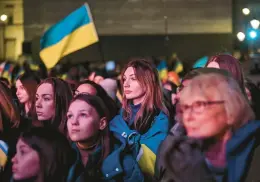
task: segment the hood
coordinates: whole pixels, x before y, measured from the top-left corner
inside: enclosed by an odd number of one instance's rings
[[[226,150],[227,158],[228,177],[228,181],[230,182],[237,181],[243,181],[243,178],[246,176],[247,170],[248,165],[250,165],[251,155],[252,157],[257,138],[258,134],[260,131],[260,121],[249,121],[249,122],[234,132],[231,139],[228,141]]]

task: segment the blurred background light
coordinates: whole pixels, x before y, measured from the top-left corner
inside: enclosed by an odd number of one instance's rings
[[[238,40],[242,42],[242,40],[243,42],[245,38],[245,34],[243,32],[239,32],[238,34],[237,32],[237,36]]]
[[[242,11],[244,15],[249,15],[250,14],[250,10],[247,8],[243,8]]]

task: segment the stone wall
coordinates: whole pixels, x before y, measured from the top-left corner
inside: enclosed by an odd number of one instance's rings
[[[88,2],[91,8],[99,35],[116,35],[165,34],[166,30],[170,34],[203,33],[232,33],[232,15],[231,0],[89,0]],[[26,40],[31,40],[34,36],[39,35],[48,27],[61,19],[85,2],[85,0],[24,0],[25,36]]]

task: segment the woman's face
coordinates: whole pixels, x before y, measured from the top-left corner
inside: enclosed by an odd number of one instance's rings
[[[16,82],[16,91],[17,89],[16,93],[17,97],[19,101],[19,102],[23,104],[28,102],[30,98],[29,99],[29,95],[26,90],[21,81],[18,79]]]
[[[215,68],[220,69],[220,67],[218,63],[213,61],[214,62],[210,62],[207,66],[209,68]]]
[[[133,102],[135,105],[139,104],[144,100],[145,94],[145,88],[142,87],[136,77],[136,75],[133,67],[128,67],[125,72],[123,76],[123,87],[124,93],[126,97],[127,100],[133,100]]]
[[[17,151],[15,155],[12,159],[12,163],[13,163],[12,167],[12,171],[14,180],[21,180],[28,179],[34,177],[35,177],[39,174],[40,170],[40,158],[37,152],[24,142],[22,141],[24,140],[19,139],[17,145],[16,144],[16,149]]]
[[[96,90],[92,85],[88,84],[82,84],[76,89],[75,94],[76,95],[81,94],[85,94],[83,93],[91,95],[96,95]]]
[[[87,141],[92,138],[95,137],[100,129],[100,119],[98,114],[95,109],[84,101],[80,100],[75,100],[77,101],[72,102],[69,108],[67,115],[67,126],[69,134],[71,140],[75,142],[82,142]]]
[[[55,104],[54,93],[52,85],[48,83],[42,83],[38,88],[36,94],[36,101],[35,105],[36,109],[37,117],[39,121],[52,119],[51,118],[55,116]]]
[[[225,134],[229,129],[227,116],[226,111],[224,106],[225,102],[223,100],[213,99],[208,99],[204,96],[200,95],[195,92],[194,91],[192,96],[188,96],[187,93],[181,97],[179,108],[180,108],[182,121],[187,131],[188,136],[192,137],[201,138],[208,138],[212,137],[221,136]]]

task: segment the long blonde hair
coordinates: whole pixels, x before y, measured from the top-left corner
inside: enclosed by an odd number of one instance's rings
[[[142,133],[146,132],[150,127],[152,123],[152,117],[156,115],[156,111],[160,110],[164,112],[164,113],[168,115],[168,111],[165,106],[163,102],[163,96],[161,84],[159,78],[157,69],[151,64],[151,60],[148,58],[132,58],[123,70],[121,74],[123,75],[128,67],[132,67],[134,69],[136,77],[141,86],[141,87],[145,89],[145,96],[144,100],[141,105],[141,107],[137,113],[135,117],[134,124],[136,130]],[[131,117],[132,113],[130,105],[131,101],[127,99],[123,92],[122,108],[123,106],[123,116],[124,120],[129,121]],[[122,91],[123,89],[123,85],[124,81],[122,76],[121,79]]]

